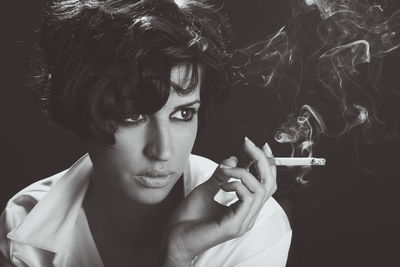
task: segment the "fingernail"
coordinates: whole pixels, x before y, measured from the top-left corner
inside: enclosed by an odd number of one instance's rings
[[[245,139],[245,143],[246,141],[249,145],[254,146],[256,145],[246,136]]]
[[[228,168],[226,169],[233,168],[228,166],[221,164],[218,166],[221,168]]]
[[[234,156],[231,156],[230,159],[234,160],[237,164],[238,162],[238,158]]]
[[[264,147],[263,145],[263,150],[264,150],[268,157],[273,157],[273,154],[271,149],[269,145],[267,144],[269,143],[265,143]]]

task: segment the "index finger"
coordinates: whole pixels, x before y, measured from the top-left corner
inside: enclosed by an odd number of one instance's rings
[[[274,179],[273,173],[272,172],[268,161],[264,152],[254,144],[251,140],[246,137],[245,139],[244,146],[244,150],[248,155],[254,162],[256,169],[258,178],[259,178],[261,184],[266,184],[267,180]]]

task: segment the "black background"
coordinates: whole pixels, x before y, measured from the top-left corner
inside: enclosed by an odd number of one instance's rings
[[[327,158],[327,166],[313,169],[307,178],[312,181],[306,186],[297,183],[290,172],[280,171],[278,176],[279,190],[276,195],[290,202],[290,216],[294,233],[288,266],[400,266],[400,228],[400,160],[398,156],[400,143],[395,141],[373,144],[365,144],[358,130],[354,130],[347,135],[336,139],[322,138],[315,151],[316,155]],[[33,44],[39,24],[44,0],[9,0],[2,3],[1,60],[1,76],[0,117],[1,129],[0,133],[1,147],[0,208],[4,208],[7,200],[15,193],[30,183],[65,169],[85,153],[83,146],[73,135],[56,126],[50,126],[31,102],[29,89],[25,85],[30,72],[30,61],[34,55]],[[252,88],[235,89],[232,103],[228,105],[213,129],[199,138],[193,152],[219,161],[236,152],[244,134],[243,127],[252,128],[274,121],[274,103],[268,103],[268,93]],[[225,9],[229,15],[236,35],[234,42],[240,46],[264,37],[280,28],[288,18],[287,1],[248,0],[244,1],[226,0]],[[258,138],[259,134],[253,136],[256,142],[270,142],[275,155],[283,155],[285,150],[271,140],[274,129],[268,129],[264,140]],[[385,67],[397,73],[399,65]],[[356,153],[355,144],[359,147]]]

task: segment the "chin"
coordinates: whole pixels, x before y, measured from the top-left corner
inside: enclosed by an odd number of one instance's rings
[[[134,190],[127,192],[127,196],[133,201],[140,204],[148,205],[152,205],[160,203],[166,198],[171,190],[170,188],[146,189]]]

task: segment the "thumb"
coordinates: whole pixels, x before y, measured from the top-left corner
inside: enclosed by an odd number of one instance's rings
[[[232,156],[227,159],[223,160],[221,163],[221,165],[225,165],[224,166],[233,168],[237,166],[238,162],[238,159],[234,156]]]

